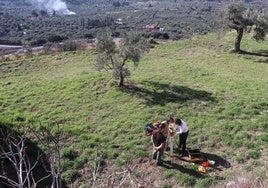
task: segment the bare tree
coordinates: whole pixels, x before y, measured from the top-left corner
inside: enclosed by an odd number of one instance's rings
[[[1,141],[0,150],[0,158],[8,160],[12,165],[16,173],[16,178],[11,178],[8,174],[6,169],[3,163],[1,163],[1,169],[2,173],[0,175],[0,180],[2,177],[6,182],[4,183],[8,186],[19,188],[25,188],[23,187],[33,188],[37,187],[37,184],[48,177],[48,176],[43,177],[36,181],[33,171],[39,161],[40,157],[40,153],[38,152],[35,160],[34,161],[29,158],[26,151],[26,142],[25,144],[27,131],[26,129],[21,135],[16,134],[10,130],[3,130],[1,127],[0,132],[0,143]]]
[[[61,140],[63,136],[63,132],[60,128],[59,124],[57,124],[57,129],[55,133],[52,132],[50,128],[45,127],[41,127],[39,131],[33,131],[34,134],[40,143],[44,146],[46,151],[45,151],[50,167],[51,168],[47,169],[50,173],[52,177],[52,181],[51,188],[61,188],[62,186],[62,180],[61,176],[62,172],[61,155],[60,153],[62,148],[62,144]]]

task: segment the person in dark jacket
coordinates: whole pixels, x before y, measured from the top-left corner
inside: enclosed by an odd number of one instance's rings
[[[158,130],[154,132],[155,133],[151,136],[151,140],[153,145],[153,159],[154,159],[158,162],[155,164],[160,165],[162,162],[162,157],[164,153],[166,138],[165,133],[166,125],[165,123],[161,123]]]

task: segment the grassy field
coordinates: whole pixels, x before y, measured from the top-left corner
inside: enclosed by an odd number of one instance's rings
[[[161,43],[155,46],[141,61],[138,68],[131,67],[132,76],[126,80],[127,87],[118,89],[117,84],[108,72],[97,72],[94,68],[96,54],[94,50],[70,52],[64,52],[53,55],[45,55],[11,61],[0,62],[0,126],[11,124],[17,129],[23,125],[33,124],[38,128],[39,124],[50,126],[54,129],[53,123],[59,124],[66,135],[62,151],[64,159],[64,168],[63,179],[70,185],[76,181],[82,187],[86,187],[91,184],[92,172],[96,155],[101,155],[103,162],[103,169],[115,168],[132,160],[151,157],[151,145],[149,137],[145,136],[144,128],[145,124],[157,120],[161,121],[170,116],[179,117],[186,121],[190,129],[188,140],[188,147],[196,148],[200,146],[202,151],[211,154],[211,158],[215,160],[221,158],[230,163],[231,167],[220,172],[213,172],[203,175],[196,172],[197,166],[178,162],[178,168],[168,167],[151,167],[162,171],[163,181],[160,185],[167,188],[176,185],[188,187],[207,187],[213,184],[222,185],[243,172],[257,176],[267,171],[268,153],[267,147],[268,141],[268,41],[257,43],[248,34],[242,41],[241,48],[248,52],[263,53],[267,56],[261,56],[249,54],[231,54],[232,44],[235,36],[233,32],[220,38],[213,34],[180,41],[174,41]],[[75,153],[72,158],[68,160],[68,153]],[[87,174],[80,172],[88,168]],[[141,169],[136,171],[142,173]]]

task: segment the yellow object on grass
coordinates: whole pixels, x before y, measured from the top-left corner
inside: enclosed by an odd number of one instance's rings
[[[206,171],[205,167],[201,166],[199,166],[198,169],[198,171],[202,173],[206,173]]]

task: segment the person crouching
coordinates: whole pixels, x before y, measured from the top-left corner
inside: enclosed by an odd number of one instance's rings
[[[153,159],[154,159],[158,162],[155,164],[159,165],[162,164],[162,157],[164,153],[166,139],[165,132],[166,127],[166,123],[161,123],[158,130],[151,136],[151,140],[153,145]]]

